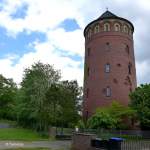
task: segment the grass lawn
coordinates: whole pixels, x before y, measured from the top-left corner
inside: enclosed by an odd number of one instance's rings
[[[18,148],[16,149],[6,149],[9,150],[54,150],[50,148]],[[56,149],[59,150],[65,150],[63,149]]]
[[[15,149],[6,149],[9,150],[53,150],[49,148],[17,148]]]
[[[18,128],[2,128],[4,129],[0,129],[0,140],[15,140],[30,141],[35,141],[44,140],[48,140],[48,137],[43,137],[38,134],[38,133],[28,129]]]

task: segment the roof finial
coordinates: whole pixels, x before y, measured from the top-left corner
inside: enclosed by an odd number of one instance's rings
[[[108,7],[106,7],[107,12],[108,11]]]

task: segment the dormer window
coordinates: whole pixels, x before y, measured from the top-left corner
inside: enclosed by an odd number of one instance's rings
[[[91,38],[92,32],[92,31],[93,30],[89,29],[87,37],[90,38]]]
[[[117,32],[120,31],[120,26],[117,22],[114,26],[116,32],[117,30]]]
[[[96,25],[94,28],[94,33],[98,33],[99,31],[99,25]]]
[[[109,23],[105,23],[104,26],[104,31],[110,31],[110,24]]]
[[[124,26],[124,32],[127,33],[129,32],[128,28],[125,24]]]

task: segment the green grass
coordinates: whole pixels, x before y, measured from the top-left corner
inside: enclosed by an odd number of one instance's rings
[[[53,150],[50,148],[16,148],[14,149],[6,149],[9,150]]]
[[[5,129],[0,129],[0,140],[14,140],[29,141],[33,141],[44,140],[48,140],[48,137],[44,137],[38,134],[38,133],[28,129],[18,128],[3,128]]]
[[[50,148],[17,148],[15,149],[6,149],[9,150],[54,150]],[[57,149],[58,150],[66,150],[64,149]],[[55,149],[55,150],[56,150],[56,149]]]

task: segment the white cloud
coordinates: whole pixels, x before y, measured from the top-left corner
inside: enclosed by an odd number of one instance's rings
[[[63,29],[59,28],[58,29],[51,31],[47,33],[49,41],[51,42],[51,44],[58,48],[66,51],[71,54],[80,54],[78,55],[83,56],[84,52],[84,43],[83,30],[76,30],[71,32],[67,32]]]

